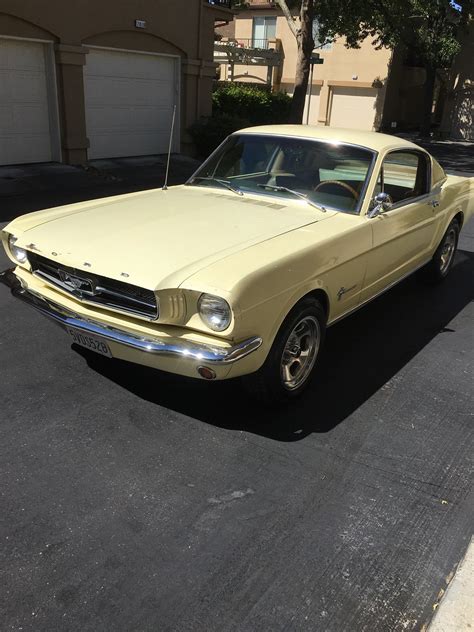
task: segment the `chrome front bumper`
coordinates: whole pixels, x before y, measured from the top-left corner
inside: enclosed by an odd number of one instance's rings
[[[165,336],[146,336],[125,331],[82,316],[24,287],[11,268],[0,273],[0,282],[10,288],[13,296],[33,307],[46,316],[52,319],[63,328],[69,327],[89,333],[136,350],[152,354],[171,357],[186,358],[196,361],[223,365],[227,365],[237,361],[259,348],[262,343],[261,337],[253,337],[235,345],[226,347]]]

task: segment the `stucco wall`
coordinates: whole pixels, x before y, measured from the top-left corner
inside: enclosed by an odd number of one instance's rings
[[[312,112],[312,121],[321,124],[328,124],[330,115],[331,93],[333,87],[347,87],[355,90],[360,89],[362,95],[364,90],[373,89],[376,100],[376,111],[374,111],[374,127],[380,122],[389,65],[391,57],[391,51],[387,49],[376,50],[369,39],[364,41],[359,49],[349,49],[345,47],[345,40],[341,38],[333,42],[331,50],[318,50],[324,63],[314,67],[313,90],[319,94],[319,108],[316,116]],[[284,16],[276,9],[263,10],[258,10],[241,12],[235,19],[235,40],[245,43],[252,38],[253,17],[277,16],[276,38],[281,41],[284,59],[279,88],[291,94],[293,89],[297,55],[296,42]],[[264,66],[235,66],[235,80],[265,83],[268,71]]]
[[[88,143],[84,112],[83,66],[87,63],[88,45],[170,54],[181,57],[181,115],[182,147],[189,141],[186,130],[196,119],[211,112],[211,93],[215,67],[213,60],[214,18],[232,18],[231,12],[210,5],[202,0],[143,0],[134,3],[129,0],[84,0],[73,2],[57,0],[0,0],[0,36],[47,40],[54,42],[63,159],[67,162],[76,163],[86,161]],[[135,19],[146,20],[146,29],[136,29]]]
[[[441,134],[460,140],[474,140],[474,27],[470,32],[466,34],[461,43],[462,48],[454,62],[447,83],[447,96],[441,123]]]
[[[436,106],[432,122],[440,125],[438,131],[441,136],[461,140],[474,140],[474,30],[466,34],[461,42],[461,51],[454,61],[451,69],[438,72],[436,93],[440,101]],[[396,124],[396,129],[417,130],[421,122],[423,111],[425,72],[423,68],[404,65],[403,61],[405,56],[403,49],[395,50],[391,66],[383,117],[383,129],[394,129],[391,125]]]

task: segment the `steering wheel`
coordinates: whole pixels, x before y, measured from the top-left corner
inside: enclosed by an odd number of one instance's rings
[[[314,189],[314,191],[317,191],[324,186],[331,185],[336,185],[341,187],[350,193],[354,197],[356,201],[359,199],[359,193],[350,185],[345,182],[336,180],[324,180],[319,183]]]

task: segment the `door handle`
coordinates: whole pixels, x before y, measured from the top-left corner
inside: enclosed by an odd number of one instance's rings
[[[439,200],[431,200],[428,204],[434,208],[438,207],[440,203]]]

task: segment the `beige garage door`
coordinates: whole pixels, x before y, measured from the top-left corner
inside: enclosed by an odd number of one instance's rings
[[[49,109],[47,64],[48,45],[36,42],[0,38],[0,164],[13,164],[49,161],[53,160],[51,135],[52,117]]]
[[[311,100],[308,93],[305,104],[303,123],[307,123],[311,125],[318,125],[318,120],[320,101],[320,86],[313,86],[311,93]],[[309,110],[309,118],[308,115],[308,108]]]
[[[376,112],[376,105],[377,89],[371,88],[331,87],[332,97],[330,120],[330,126],[348,128],[368,130],[373,130]]]
[[[167,153],[173,108],[179,101],[178,58],[125,51],[115,51],[91,48],[86,60],[84,72],[87,133],[90,143],[89,158],[102,158]],[[179,130],[175,129],[175,139],[179,138]],[[177,150],[176,142],[173,150]]]

